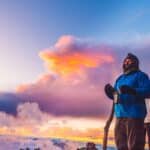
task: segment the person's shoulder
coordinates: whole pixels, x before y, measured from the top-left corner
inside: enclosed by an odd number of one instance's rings
[[[149,79],[149,78],[148,74],[140,70],[137,72],[137,74],[139,79],[142,79],[140,78],[145,79]]]
[[[148,74],[140,70],[138,71],[137,72],[138,75],[148,77]]]
[[[117,77],[116,82],[118,82],[124,75],[125,74],[121,74]]]

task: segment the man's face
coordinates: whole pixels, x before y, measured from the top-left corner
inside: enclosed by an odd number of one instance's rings
[[[130,69],[133,63],[134,63],[132,59],[128,58],[126,58],[123,63],[123,69],[126,70]]]
[[[133,63],[133,62],[130,58],[126,58],[128,59],[125,59],[124,63],[125,65],[129,65]]]

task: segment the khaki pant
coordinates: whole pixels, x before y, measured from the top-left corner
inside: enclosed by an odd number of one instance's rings
[[[116,119],[115,130],[115,141],[117,148],[117,150],[144,150],[145,141],[144,130],[144,119],[140,119],[126,118],[118,118]]]

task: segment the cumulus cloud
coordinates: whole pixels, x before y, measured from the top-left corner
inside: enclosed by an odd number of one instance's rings
[[[4,112],[0,112],[0,133],[3,134],[11,135],[16,136],[20,135],[24,136],[47,137],[63,137],[75,139],[74,138],[80,137],[80,139],[91,139],[95,136],[94,140],[102,138],[102,130],[96,127],[102,127],[105,125],[102,121],[94,119],[77,118],[67,117],[58,117],[52,116],[47,113],[42,112],[39,107],[37,103],[31,103],[27,102],[23,104],[19,104],[17,108],[17,116],[13,116]]]
[[[41,111],[37,103],[36,103],[24,102],[26,103],[22,103],[18,105],[16,109],[17,111],[17,115],[15,116],[13,116],[4,112],[1,111],[0,114],[0,127],[4,127],[3,126],[10,128],[8,127],[21,127],[25,126],[25,127],[29,126],[28,127],[36,125],[35,126],[39,125],[37,126],[39,126],[44,122],[48,121],[48,119],[50,119],[49,115]]]
[[[67,36],[67,35],[59,38],[55,45],[47,49],[40,52],[39,55],[46,65],[46,70],[47,70],[61,76],[62,77],[65,75],[74,75],[72,76],[78,75],[83,73],[87,73],[87,70],[92,69],[97,69],[102,67],[106,65],[107,66],[114,64],[116,60],[116,55],[113,51],[112,47],[108,45],[100,44],[98,45],[87,42],[82,41],[79,39],[72,36]]]
[[[95,117],[103,117],[108,113],[108,109],[104,108],[103,105],[108,105],[109,109],[109,102],[105,100],[106,98],[103,91],[104,84],[112,80],[116,72],[114,66],[116,62],[115,54],[110,46],[106,45],[95,45],[90,43],[84,42],[72,36],[62,36],[51,48],[41,51],[39,55],[46,65],[46,69],[47,73],[45,73],[38,78],[36,82],[30,84],[26,84],[18,86],[17,91],[19,95],[23,96],[27,96],[32,101],[36,100],[42,110],[54,115],[58,116],[62,116]]]
[[[149,66],[149,55],[148,51],[149,45],[140,44],[144,46],[139,46],[133,43],[126,45],[94,44],[80,39],[72,36],[65,35],[65,36],[60,37],[56,43],[49,48],[40,52],[39,55],[45,65],[45,72],[41,75],[33,82],[29,84],[22,84],[18,86],[15,94],[18,98],[12,106],[13,110],[10,109],[10,107],[6,107],[7,103],[4,104],[0,107],[2,111],[8,112],[14,114],[18,111],[15,111],[19,102],[36,102],[39,106],[40,110],[54,116],[87,117],[93,117],[102,118],[107,116],[109,111],[110,111],[111,101],[107,100],[103,90],[104,85],[109,82],[109,83],[114,84],[115,79],[121,72],[121,66],[122,60],[125,56],[127,52],[133,52],[140,58],[141,62],[142,70],[146,70],[146,72],[150,73]]]
[[[92,68],[96,68],[104,64],[114,63],[114,57],[110,54],[102,51],[104,50],[95,46],[92,47],[88,45],[84,44],[79,41],[76,41],[73,37],[69,36],[64,36],[62,37],[61,37],[52,49],[50,49],[40,52],[39,56],[43,59],[47,66],[48,70],[61,75],[65,75],[78,73],[78,74],[83,72],[85,70],[83,69]],[[111,49],[108,47],[103,48],[106,50],[107,50]]]

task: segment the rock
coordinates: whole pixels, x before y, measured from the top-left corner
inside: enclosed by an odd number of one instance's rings
[[[95,143],[91,142],[88,142],[86,145],[86,147],[79,148],[76,150],[98,150],[96,147]]]

